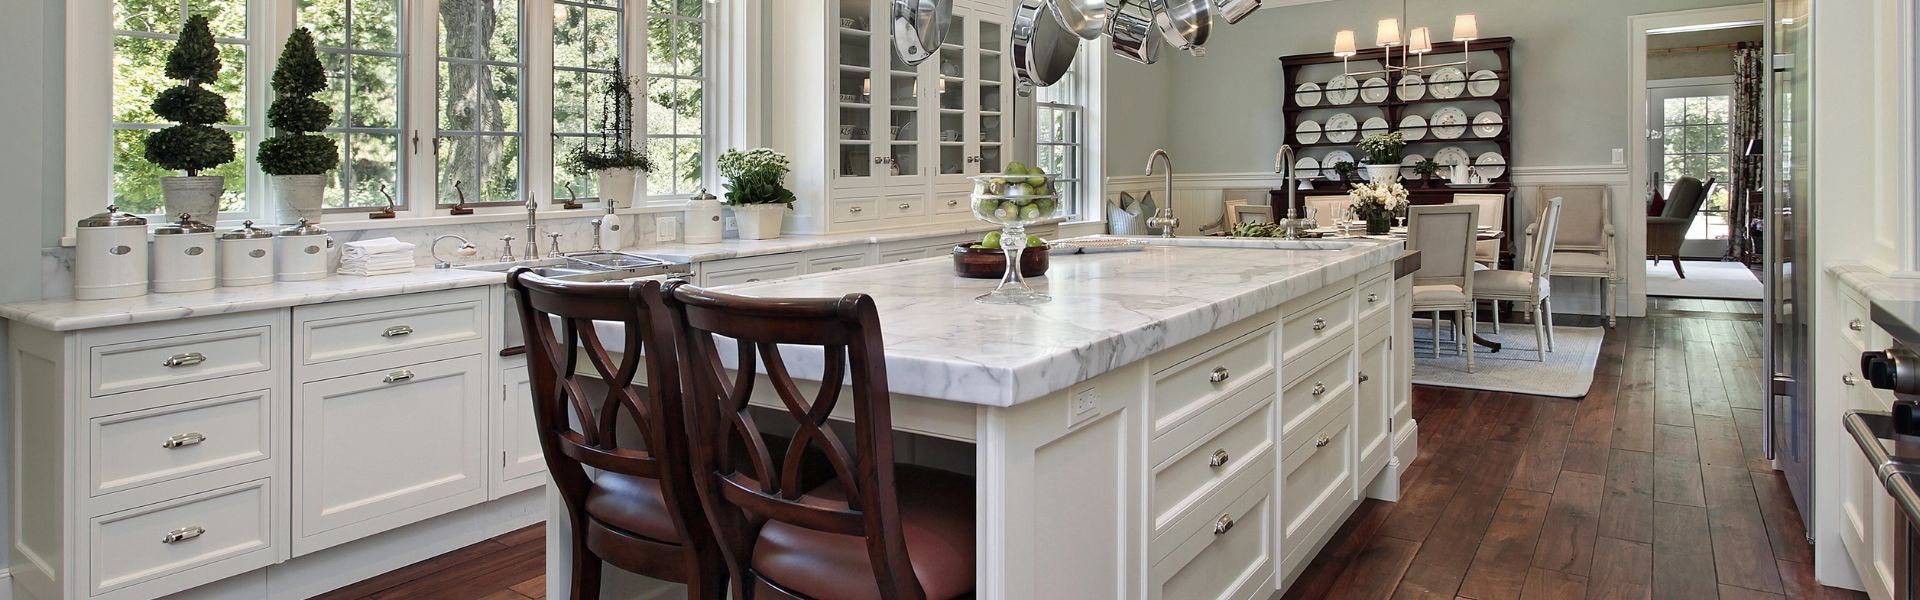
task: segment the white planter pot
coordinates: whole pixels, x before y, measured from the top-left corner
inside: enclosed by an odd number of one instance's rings
[[[1390,165],[1366,165],[1369,181],[1397,181],[1399,177],[1402,166],[1397,164]]]
[[[617,207],[631,207],[633,198],[636,190],[637,170],[628,168],[602,169],[597,174],[599,185],[599,196],[603,202],[612,202]]]
[[[323,212],[323,198],[328,179],[326,175],[274,175],[273,180],[276,193],[276,223],[283,225],[293,225],[304,219],[313,224],[320,224]]]
[[[780,231],[787,208],[784,204],[758,204],[754,205],[737,205],[733,207],[740,239],[749,240],[773,239],[779,237]]]
[[[186,177],[161,177],[163,198],[167,213],[167,222],[175,222],[184,214],[199,222],[211,224],[217,221],[220,200],[224,187],[224,176],[208,176]]]

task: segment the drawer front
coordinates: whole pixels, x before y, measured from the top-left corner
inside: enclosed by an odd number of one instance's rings
[[[268,371],[272,363],[273,334],[271,326],[262,325],[238,329],[182,335],[89,347],[90,392],[94,397],[244,374]]]
[[[1269,324],[1155,373],[1152,378],[1149,401],[1153,424],[1153,436],[1157,437],[1221,400],[1272,373],[1274,368],[1272,328]],[[1183,346],[1166,352],[1177,356],[1187,349]]]
[[[1282,545],[1289,548],[1288,554],[1311,547],[1308,542],[1322,522],[1338,518],[1354,495],[1352,480],[1355,466],[1349,412],[1341,411],[1320,422],[1300,445],[1286,452],[1282,461],[1281,505],[1279,522]]]
[[[1874,326],[1870,319],[1870,313],[1865,303],[1852,294],[1842,293],[1842,299],[1843,336],[1859,351],[1878,350],[1882,348],[1868,345],[1873,341],[1869,332]]]
[[[1372,321],[1372,317],[1378,315],[1390,315],[1389,309],[1392,305],[1392,301],[1394,297],[1394,281],[1390,274],[1373,279],[1358,286],[1355,293],[1360,318],[1367,321]],[[1391,317],[1387,316],[1385,322],[1391,322]]]
[[[886,217],[891,218],[915,216],[925,216],[927,212],[927,197],[923,195],[903,195],[899,196],[890,196],[882,200],[880,206],[881,211]]]
[[[799,261],[790,262],[733,270],[711,272],[702,276],[704,287],[715,287],[729,285],[770,281],[798,276],[802,273]]]
[[[935,199],[934,206],[935,213],[943,215],[969,213],[971,209],[970,204],[970,191],[962,190],[955,192],[949,192],[938,194]]]
[[[833,201],[830,211],[832,223],[848,223],[868,221],[875,219],[881,214],[879,198],[851,198]]]
[[[867,255],[862,253],[833,256],[823,256],[809,259],[806,270],[808,274],[838,271],[860,267],[865,264]]]
[[[401,308],[377,312],[310,320],[298,317],[295,325],[302,333],[301,364],[310,365],[460,342],[479,342],[484,340],[487,325],[484,298],[475,298],[450,304]],[[297,317],[305,314],[297,311]]]
[[[1389,457],[1391,440],[1389,420],[1392,415],[1394,400],[1392,380],[1393,363],[1387,333],[1381,331],[1369,335],[1357,357],[1354,410],[1356,439],[1362,472],[1371,472],[1374,466],[1385,463]]]
[[[878,260],[878,264],[886,264],[909,261],[927,258],[929,251],[925,248],[921,248],[915,247],[889,251],[880,254]]]
[[[1193,446],[1185,453],[1157,467],[1153,475],[1150,502],[1156,534],[1207,494],[1218,488],[1235,474],[1264,466],[1271,470],[1271,452],[1274,446],[1272,404],[1268,401],[1252,411],[1240,415],[1240,419],[1201,443]]]
[[[1330,360],[1299,376],[1288,375],[1287,387],[1282,390],[1280,411],[1281,439],[1290,441],[1289,446],[1302,441],[1298,436],[1331,411],[1337,411],[1349,400],[1354,376],[1351,352],[1342,352]]]
[[[272,563],[274,541],[270,522],[271,482],[265,479],[98,517],[89,522],[91,589],[95,595],[222,561],[237,560],[264,566]]]
[[[1309,353],[1323,343],[1343,343],[1349,341],[1349,326],[1354,318],[1350,293],[1344,293],[1328,299],[1294,316],[1282,318],[1283,362],[1290,362],[1303,355]]]
[[[91,495],[95,496],[271,458],[274,404],[271,391],[266,389],[92,419],[90,426]]]
[[[1217,514],[1208,513],[1211,519],[1197,521],[1195,529],[1153,567],[1150,598],[1169,600],[1255,599],[1272,596],[1274,571],[1272,556],[1273,542],[1272,478],[1264,476],[1257,485],[1251,486]]]

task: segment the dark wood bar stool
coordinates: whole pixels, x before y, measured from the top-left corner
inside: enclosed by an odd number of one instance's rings
[[[860,293],[836,299],[759,299],[669,285],[685,337],[682,345],[696,482],[732,577],[735,598],[902,599],[946,599],[971,597],[975,581],[974,482],[972,476],[894,463],[892,420],[880,325],[873,300]],[[777,395],[798,428],[785,449],[768,448],[748,404],[760,380]],[[808,398],[789,372],[781,347],[824,352],[823,383],[815,396]],[[846,395],[851,395],[854,439],[850,445],[828,426],[828,418]],[[816,456],[830,464],[833,478],[816,485],[808,480],[806,464]],[[716,335],[733,339],[738,367],[729,374]]]
[[[692,481],[673,322],[658,281],[592,284],[555,281],[517,269],[509,275],[509,287],[518,291],[540,443],[550,472],[568,510],[573,533],[571,577],[573,599],[598,598],[602,562],[649,577],[687,584],[689,599],[724,598],[727,574]],[[623,354],[616,359],[594,326],[596,320],[624,325]],[[583,357],[599,380],[575,374]],[[634,384],[643,372],[645,386]],[[599,470],[591,478],[586,468]]]

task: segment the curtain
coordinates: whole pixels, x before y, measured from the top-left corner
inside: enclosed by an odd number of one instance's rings
[[[1767,74],[1765,49],[1754,47],[1742,47],[1734,51],[1735,83],[1731,128],[1734,158],[1729,179],[1729,201],[1730,257],[1744,262],[1758,258],[1757,242],[1754,233],[1763,217],[1761,196],[1765,157],[1748,155],[1746,151],[1750,143],[1761,138],[1764,127],[1765,78]]]

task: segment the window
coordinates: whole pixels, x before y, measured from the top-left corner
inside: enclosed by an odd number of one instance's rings
[[[1055,193],[1059,200],[1070,212],[1068,221],[1085,220],[1088,202],[1088,127],[1087,112],[1089,80],[1086,60],[1078,60],[1066,76],[1054,85],[1036,90],[1036,164],[1056,177]]]
[[[647,192],[652,197],[681,197],[691,195],[702,186],[705,160],[705,57],[706,23],[705,0],[646,0],[648,8],[646,19],[645,102],[644,121],[648,153],[655,163],[655,169],[647,175]]]
[[[583,145],[597,142],[597,137],[607,130],[608,89],[613,78],[623,66],[625,34],[623,23],[623,0],[554,0],[554,46],[553,50],[554,90],[553,126],[554,168],[552,198],[559,200],[577,195],[582,199],[598,197],[596,178],[590,175],[576,175],[566,172],[564,160]]]
[[[219,78],[208,87],[225,98],[229,119],[216,126],[234,136],[236,160],[201,174],[226,177],[221,212],[246,211],[253,152],[250,146],[247,66],[248,14],[245,0],[116,0],[113,6],[113,34],[111,192],[112,202],[123,210],[143,214],[161,214],[164,210],[159,178],[181,174],[148,162],[143,155],[146,135],[168,125],[150,110],[151,101],[162,91],[179,83],[165,76],[165,63],[179,32],[189,15],[206,15],[219,48],[222,62]]]
[[[335,123],[324,132],[342,149],[341,168],[332,172],[323,205],[331,209],[387,206],[383,188],[395,196],[396,203],[402,200],[400,183],[401,155],[401,28],[399,0],[299,0],[297,24],[311,29],[330,80],[322,98],[334,111]]]
[[[1688,239],[1725,240],[1730,236],[1728,217],[1729,202],[1727,186],[1723,185],[1729,179],[1731,156],[1731,94],[1689,93],[1663,98],[1661,107],[1660,184],[1664,196],[1681,177],[1693,177],[1704,183],[1711,179],[1718,182],[1702,206],[1699,216],[1689,230]]]
[[[522,202],[524,136],[521,131],[523,99],[521,82],[524,74],[521,27],[522,16],[520,0],[441,0],[437,97],[440,133],[435,145],[438,158],[438,192],[440,205],[496,203]]]

